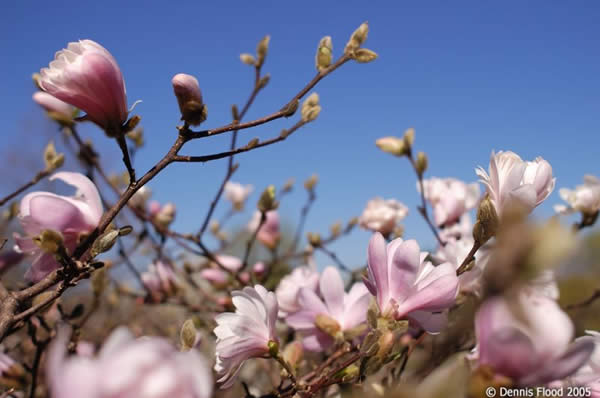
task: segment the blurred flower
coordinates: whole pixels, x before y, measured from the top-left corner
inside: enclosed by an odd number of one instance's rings
[[[201,270],[200,275],[205,279],[213,283],[218,287],[224,286],[229,280],[229,273],[219,267],[215,262],[211,262],[209,267]],[[243,264],[239,258],[228,255],[220,254],[215,256],[216,259],[221,266],[233,272],[236,272],[240,270]]]
[[[49,350],[46,372],[48,376],[50,389],[54,398],[169,398],[174,397],[211,398],[213,382],[209,366],[206,360],[195,350],[180,353],[165,339],[157,337],[146,337],[135,339],[126,328],[122,327],[115,330],[106,341],[98,354],[94,357],[76,355],[67,357],[66,348],[68,341],[68,333],[63,329]]]
[[[393,199],[385,200],[379,197],[369,200],[359,220],[361,227],[375,232],[379,232],[386,236],[393,232],[399,222],[407,216],[408,212],[408,208],[403,204]]]
[[[600,333],[596,331],[586,331],[587,336],[578,337],[574,342],[588,341],[594,343],[594,350],[588,361],[581,367],[570,377],[568,379],[568,384],[575,386],[584,386],[590,388],[591,393],[590,397],[595,398],[600,398]]]
[[[75,109],[74,107],[60,100],[52,95],[42,91],[37,91],[39,92],[34,93],[32,97],[34,101],[48,112],[52,112],[58,114],[68,120],[72,119],[74,115]]]
[[[152,190],[146,185],[144,185],[133,195],[129,201],[129,205],[130,205],[139,209],[144,209],[146,205],[147,201],[148,201],[152,194]],[[154,200],[158,206],[158,209],[156,209],[156,213],[160,209],[160,204]]]
[[[152,216],[155,223],[160,227],[166,229],[174,221],[176,214],[176,207],[174,203],[169,202],[162,206],[158,202],[154,201],[150,205],[150,213]]]
[[[31,192],[21,199],[19,219],[26,236],[22,237],[18,234],[14,235],[17,244],[15,250],[34,256],[31,266],[24,276],[35,283],[52,271],[60,267],[53,254],[43,251],[32,239],[45,230],[53,230],[62,234],[64,247],[70,252],[76,247],[80,234],[91,232],[98,224],[103,212],[101,200],[97,189],[93,182],[82,174],[70,172],[58,172],[51,176],[50,180],[58,179],[77,188],[76,196],[63,196],[48,192]]]
[[[253,189],[253,185],[244,185],[234,182],[228,181],[224,188],[224,194],[226,199],[232,203],[233,208],[237,211],[242,211],[244,207],[245,202],[250,194],[252,193]]]
[[[183,120],[193,125],[197,125],[206,119],[206,116],[201,92],[198,81],[195,77],[187,74],[179,73],[173,77],[172,82],[173,87],[178,103]]]
[[[232,385],[238,372],[245,361],[250,358],[263,356],[268,353],[270,343],[277,342],[275,326],[277,318],[278,307],[274,292],[268,292],[261,284],[253,287],[245,287],[242,291],[232,291],[232,300],[236,309],[236,313],[221,313],[215,319],[217,326],[213,331],[217,337],[216,346],[216,363],[214,369],[220,377],[217,382],[222,383],[221,388],[227,388]]]
[[[254,264],[252,268],[252,271],[255,275],[260,276],[264,275],[268,268],[266,264],[263,262],[258,262]]]
[[[280,227],[279,214],[274,210],[266,212],[266,220],[260,228],[257,235],[257,239],[268,248],[273,249],[277,246],[280,238]],[[261,211],[256,211],[247,227],[250,232],[254,233],[260,224],[261,215]]]
[[[492,368],[495,373],[509,378],[518,385],[542,385],[571,375],[587,361],[595,347],[591,341],[580,341],[570,344],[574,334],[574,327],[571,321],[554,300],[533,291],[521,291],[514,298],[493,297],[486,300],[477,311],[475,319],[475,328],[478,345],[476,357],[479,365],[486,365]]]
[[[438,226],[456,223],[465,212],[472,209],[477,205],[480,195],[479,185],[476,183],[466,184],[465,182],[452,178],[431,178],[423,180],[424,196],[432,205],[435,222]],[[417,190],[420,190],[420,186],[417,182]]]
[[[170,263],[158,260],[154,263],[149,265],[147,271],[142,273],[141,277],[144,284],[152,293],[159,300],[176,292],[178,285],[178,279],[172,266]]]
[[[299,298],[299,292],[301,288],[306,288],[316,292],[319,285],[319,274],[314,267],[302,266],[296,268],[289,274],[282,278],[275,292],[277,297],[279,308],[279,314],[281,317],[285,317],[296,312],[300,309]]]
[[[473,226],[470,214],[469,213],[465,213],[459,218],[458,222],[440,228],[439,233],[441,240],[445,242],[452,239],[461,239],[465,238],[469,239],[473,238]]]
[[[382,316],[392,316],[397,319],[408,319],[419,325],[429,333],[439,332],[446,322],[446,315],[443,311],[453,305],[458,291],[459,282],[456,273],[455,266],[447,262],[434,267],[430,261],[424,261],[427,256],[427,252],[421,252],[418,243],[413,240],[404,241],[400,238],[395,239],[386,246],[385,240],[381,234],[377,233],[371,238],[368,249],[368,278],[365,278],[365,285],[376,298]]]
[[[573,190],[562,188],[559,191],[561,198],[568,203],[568,206],[562,205],[555,205],[554,208],[556,212],[563,214],[567,214],[578,211],[584,214],[594,214],[600,210],[600,179],[591,175],[584,175],[584,184],[578,186]]]
[[[50,63],[49,68],[43,68],[40,72],[39,84],[42,89],[60,100],[72,105],[86,112],[87,118],[95,123],[108,132],[118,132],[127,119],[128,115],[126,92],[123,76],[115,59],[106,49],[96,42],[89,40],[82,40],[69,43],[67,48],[57,52],[55,56],[55,60]]]
[[[303,337],[303,345],[307,350],[316,351],[324,351],[334,343],[334,338],[339,333],[343,338],[343,332],[352,329],[365,322],[370,298],[369,293],[363,283],[355,283],[347,294],[344,290],[344,283],[336,267],[326,267],[320,278],[320,291],[324,301],[312,289],[301,288],[298,295],[299,310],[286,318],[286,322],[293,328],[301,333]]]
[[[490,158],[489,175],[480,166],[475,173],[481,178],[481,182],[485,185],[498,215],[502,215],[502,210],[507,206],[516,204],[523,206],[526,210],[531,211],[548,197],[555,187],[555,179],[552,174],[552,167],[547,161],[540,157],[531,162],[523,161],[516,153],[509,151],[505,152],[501,151],[496,154],[493,151]]]

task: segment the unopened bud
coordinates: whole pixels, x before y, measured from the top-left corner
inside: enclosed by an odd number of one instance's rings
[[[341,332],[341,326],[336,320],[329,316],[325,314],[317,314],[315,318],[315,326],[320,330],[330,336],[336,338],[338,338]]]
[[[493,203],[487,194],[480,203],[477,213],[477,220],[473,228],[473,237],[478,244],[482,245],[486,243],[489,239],[495,235],[498,228],[499,220]]]
[[[242,53],[241,55],[240,53],[240,59],[242,63],[253,66],[256,65],[256,60],[254,56],[250,54],[246,53]]]
[[[317,118],[321,110],[319,103],[319,97],[317,93],[313,93],[303,102],[301,111],[302,119],[305,123],[313,121]]]
[[[416,160],[415,165],[416,170],[419,176],[423,176],[424,172],[427,170],[428,164],[428,160],[427,155],[423,152],[418,152]]]
[[[166,229],[170,224],[174,221],[176,213],[176,206],[172,203],[167,203],[157,212],[154,218],[155,222],[161,227]]]
[[[256,138],[251,139],[246,146],[247,149],[251,149],[255,147],[259,144],[259,139],[255,137]]]
[[[258,82],[257,85],[258,89],[263,89],[269,83],[270,79],[270,74],[266,73]]]
[[[383,362],[387,356],[393,346],[395,341],[395,337],[393,331],[385,331],[381,336],[378,341],[379,349],[376,354]]]
[[[311,246],[316,247],[320,247],[322,243],[322,240],[320,234],[316,233],[308,232],[307,234],[307,238]]]
[[[136,128],[140,122],[141,121],[141,117],[139,115],[135,115],[128,119],[123,129],[126,133],[130,132]]]
[[[231,108],[232,115],[232,119],[235,121],[239,121],[240,119],[239,111],[237,105],[233,104]]]
[[[378,54],[373,51],[369,49],[363,48],[358,48],[354,53],[353,57],[357,62],[362,63],[367,63],[371,62],[377,58]]]
[[[275,188],[273,185],[269,185],[262,193],[258,203],[258,208],[261,212],[265,213],[269,211],[277,209],[278,203],[276,200]]]
[[[379,351],[379,347],[378,343],[381,336],[381,332],[377,330],[371,330],[365,337],[360,347],[360,351],[364,356],[369,357],[375,355]]]
[[[44,158],[45,166],[47,171],[52,171],[62,166],[64,162],[64,154],[58,154],[54,145],[53,141],[50,141],[45,148],[44,153]]]
[[[303,346],[301,342],[297,341],[293,341],[286,346],[283,352],[283,358],[292,368],[296,368],[299,364],[303,357]]]
[[[332,237],[337,237],[341,234],[342,230],[342,223],[339,221],[336,222],[330,226],[330,232]]]
[[[183,324],[180,333],[180,339],[181,347],[182,351],[188,351],[195,347],[198,341],[198,332],[194,323],[193,319],[187,319]]]
[[[295,114],[299,106],[299,102],[298,99],[294,99],[293,101],[288,104],[281,110],[285,117],[289,117]]]
[[[32,76],[32,80],[34,84],[34,85],[37,89],[42,90],[42,88],[39,83],[41,78],[41,75],[38,73],[33,73]]]
[[[219,233],[220,229],[220,224],[218,220],[213,220],[210,225],[210,230],[213,235],[217,235]]]
[[[105,233],[95,240],[92,246],[92,253],[94,257],[99,254],[109,251],[113,247],[117,240],[119,236],[119,230],[112,230]]]
[[[316,56],[316,67],[319,72],[327,68],[331,65],[332,57],[332,41],[330,36],[325,36],[320,40],[317,51]]]
[[[311,191],[313,191],[315,187],[318,182],[318,175],[314,174],[304,182],[304,186],[306,190]]]
[[[415,132],[414,128],[410,128],[406,130],[404,134],[403,139],[409,150],[413,146],[415,138]]]
[[[358,217],[352,217],[348,222],[347,228],[352,228],[357,225],[359,221]]]
[[[205,120],[207,115],[198,81],[195,77],[187,74],[180,73],[174,76],[172,80],[173,89],[178,102],[181,114],[181,119],[192,125],[197,125],[201,123]]]
[[[258,43],[257,48],[257,58],[256,65],[260,67],[261,66],[263,65],[267,54],[270,40],[270,36],[268,35],[267,35]]]
[[[360,370],[359,366],[355,364],[352,364],[342,370],[339,374],[341,376],[341,380],[344,384],[345,383],[355,380],[360,374]]]
[[[63,236],[60,232],[52,230],[47,229],[42,231],[39,235],[33,238],[33,240],[40,248],[46,252],[51,253],[56,253],[60,250],[58,249],[63,246],[64,240]]]
[[[362,24],[354,31],[345,47],[344,53],[351,54],[357,50],[366,41],[368,34],[368,23],[366,22]]]
[[[286,181],[281,190],[283,192],[290,192],[293,188],[293,186],[295,182],[294,178],[291,178]]]
[[[384,152],[397,156],[404,156],[408,153],[407,148],[403,139],[397,137],[389,136],[388,137],[384,137],[376,140],[376,146]]]
[[[136,148],[141,148],[144,144],[143,128],[139,127],[132,130],[128,132],[126,136],[133,142]]]

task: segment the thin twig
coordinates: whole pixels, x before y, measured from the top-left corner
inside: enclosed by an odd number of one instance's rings
[[[31,180],[22,186],[12,193],[1,199],[0,200],[0,206],[2,206],[9,201],[25,191],[33,186],[43,179],[49,176],[52,172],[52,170],[42,170],[35,175]]]

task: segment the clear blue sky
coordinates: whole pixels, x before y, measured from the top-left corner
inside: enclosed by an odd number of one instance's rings
[[[419,239],[423,246],[433,246],[433,239],[414,209],[418,199],[413,176],[406,161],[384,155],[373,144],[380,135],[401,134],[407,127],[416,127],[418,149],[427,151],[430,159],[430,176],[454,176],[474,182],[474,167],[487,164],[491,150],[513,150],[528,160],[540,154],[553,165],[558,187],[578,185],[584,173],[600,174],[598,157],[600,121],[600,3],[596,1],[513,1],[283,2],[118,1],[42,2],[15,1],[3,3],[0,18],[1,80],[0,115],[3,125],[0,149],[5,155],[9,148],[25,144],[37,151],[45,142],[36,138],[53,129],[31,100],[31,73],[47,65],[55,52],[71,41],[88,38],[99,42],[114,54],[125,76],[129,102],[144,100],[135,110],[142,116],[148,145],[137,155],[135,167],[141,174],[162,156],[175,138],[178,110],[170,84],[171,76],[180,72],[194,74],[199,80],[210,113],[205,128],[229,123],[231,103],[242,104],[251,88],[252,70],[238,61],[240,52],[253,52],[257,41],[266,33],[273,37],[265,70],[273,75],[267,89],[261,94],[249,115],[250,119],[275,111],[314,75],[314,52],[321,36],[332,35],[335,55],[339,55],[350,33],[362,22],[368,19],[371,29],[366,46],[378,52],[381,57],[370,65],[349,64],[317,86],[323,108],[320,119],[281,144],[237,157],[242,166],[233,180],[253,184],[260,190],[270,183],[281,185],[289,176],[301,181],[316,171],[320,175],[319,198],[307,222],[310,230],[325,232],[333,221],[359,215],[368,199],[377,195],[401,200],[412,208],[406,223],[407,236]],[[173,165],[150,184],[160,201],[174,200],[181,210],[175,228],[184,232],[197,228],[226,168],[223,160],[209,164]],[[356,232],[335,247],[348,265],[364,262],[368,233]],[[114,172],[122,169],[117,147],[94,126],[86,126],[81,134],[95,139]],[[204,154],[224,149],[230,137],[223,136],[194,143],[185,148],[184,154]],[[283,202],[281,211],[285,219],[294,222],[306,195],[301,188]],[[240,133],[242,144],[254,136],[269,137],[292,123],[288,120]],[[551,215],[551,205],[560,201],[556,191],[536,213],[541,216]]]

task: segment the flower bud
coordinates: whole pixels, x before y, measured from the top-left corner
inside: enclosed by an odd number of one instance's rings
[[[415,132],[414,128],[408,128],[405,132],[403,138],[404,141],[409,150],[413,146],[415,138]]]
[[[267,270],[267,265],[263,262],[256,262],[252,268],[252,271],[255,275],[260,276],[264,275]]]
[[[317,314],[315,318],[315,326],[320,330],[330,336],[336,338],[341,334],[341,326],[336,320],[329,316],[325,314]]]
[[[278,203],[276,199],[275,191],[275,187],[273,185],[269,185],[262,193],[258,203],[258,208],[261,212],[265,213],[269,211],[277,209]]]
[[[498,228],[499,220],[493,203],[488,195],[486,195],[480,204],[477,213],[477,221],[473,228],[473,237],[477,243],[481,245],[485,244],[489,239],[495,235]]]
[[[154,217],[154,221],[159,226],[166,229],[173,222],[175,218],[176,212],[176,206],[172,203],[167,203],[158,211]]]
[[[330,232],[332,237],[337,237],[341,234],[342,230],[342,223],[339,221],[336,222],[330,226]]]
[[[250,54],[246,53],[242,53],[241,55],[240,53],[240,58],[241,62],[247,65],[251,65],[252,66],[256,65],[256,60],[254,56]]]
[[[332,57],[332,41],[330,36],[325,36],[320,40],[317,51],[316,56],[316,67],[319,72],[327,68],[331,65]]]
[[[64,162],[64,154],[57,154],[53,141],[50,141],[47,145],[44,151],[44,155],[45,169],[47,171],[53,171],[62,166]]]
[[[112,230],[107,232],[106,232],[97,239],[94,242],[92,246],[92,253],[94,257],[102,253],[109,251],[113,247],[117,240],[119,236],[119,230]]]
[[[316,233],[308,232],[307,234],[307,238],[311,246],[316,247],[320,247],[322,242],[322,240],[320,234]]]
[[[391,136],[387,136],[389,137],[384,137],[376,140],[376,146],[384,152],[400,157],[405,155],[409,152],[407,150],[408,148],[403,139]]]
[[[317,93],[313,93],[303,102],[301,110],[302,119],[305,123],[313,121],[317,118],[321,110],[319,103],[319,97]]]
[[[271,36],[267,35],[258,43],[257,48],[257,59],[256,66],[259,67],[263,65],[268,51],[268,48],[270,40],[270,37]]]
[[[45,110],[50,118],[64,126],[71,126],[73,123],[73,119],[77,112],[76,108],[43,91],[38,91],[32,95],[33,100]]]
[[[354,31],[345,47],[344,54],[350,54],[359,49],[362,44],[366,41],[368,33],[368,23],[364,22]]]
[[[174,92],[178,102],[181,114],[181,119],[192,125],[197,125],[201,123],[205,120],[207,115],[206,108],[203,103],[202,96],[198,81],[195,77],[187,74],[179,73],[173,77],[172,82]]]
[[[297,341],[294,341],[288,344],[287,344],[283,352],[283,358],[292,368],[296,368],[299,364],[303,357],[303,346],[301,342]]]
[[[277,357],[277,356],[279,352],[279,344],[277,341],[271,340],[270,340],[267,345],[269,353],[272,357]]]
[[[318,181],[318,175],[314,174],[310,177],[304,182],[304,186],[306,190],[311,191],[313,191]]]
[[[180,339],[181,347],[182,351],[188,351],[195,347],[199,340],[199,334],[194,323],[193,319],[187,319],[183,324],[180,333]]]
[[[357,62],[362,63],[367,63],[371,62],[377,58],[378,54],[371,50],[364,48],[360,48],[355,51],[353,57]]]
[[[269,82],[270,80],[270,74],[267,73],[258,81],[257,86],[259,90],[260,90],[264,89]]]
[[[126,135],[134,144],[136,148],[140,148],[144,145],[144,141],[143,128],[139,127],[140,128],[135,128],[128,132]]]
[[[21,389],[29,384],[27,378],[27,373],[24,368],[21,364],[16,362],[10,357],[4,353],[0,353],[0,384],[4,386],[10,388]]]
[[[415,165],[416,170],[419,176],[422,176],[427,169],[428,165],[428,159],[425,153],[423,152],[418,152],[416,160]]]
[[[281,189],[281,192],[286,192],[284,193],[290,192],[293,188],[294,182],[295,184],[295,179],[293,178],[291,178],[286,181]]]

